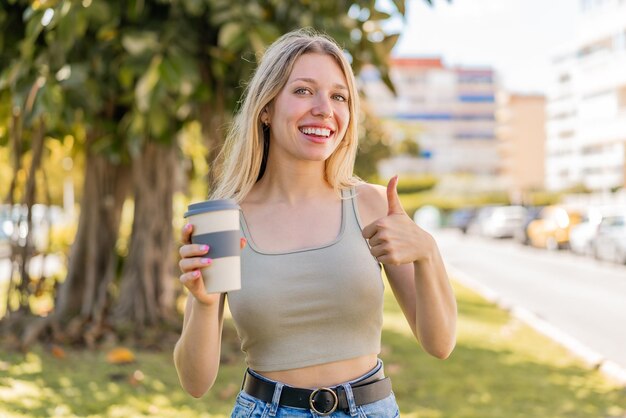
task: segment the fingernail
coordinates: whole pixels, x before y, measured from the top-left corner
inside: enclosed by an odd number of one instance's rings
[[[202,248],[202,250],[206,252],[207,251],[209,250],[209,246],[207,245],[203,245]]]
[[[199,272],[201,271],[196,270],[194,271],[193,272],[193,276],[195,277],[199,277],[201,273]]]
[[[203,264],[210,264],[212,261],[212,259],[208,258],[203,258],[202,261]]]
[[[191,229],[192,225],[190,224],[186,224],[184,228],[185,228],[186,231],[189,231]]]

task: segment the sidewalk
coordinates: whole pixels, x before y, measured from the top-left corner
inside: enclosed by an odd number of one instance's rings
[[[451,278],[466,287],[471,289],[490,302],[505,310],[514,316],[527,324],[540,333],[555,341],[583,360],[590,368],[599,370],[609,378],[626,385],[626,368],[612,361],[608,360],[601,354],[588,347],[583,343],[557,328],[526,309],[515,304],[499,295],[492,289],[484,285],[474,278],[447,263],[446,268]]]

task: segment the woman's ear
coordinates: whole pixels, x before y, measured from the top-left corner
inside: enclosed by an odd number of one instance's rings
[[[270,125],[270,121],[271,117],[269,110],[269,105],[266,105],[263,109],[260,116],[260,119],[263,125],[268,126]]]

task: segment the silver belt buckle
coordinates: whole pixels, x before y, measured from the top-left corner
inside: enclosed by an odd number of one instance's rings
[[[322,387],[317,389],[312,392],[309,398],[310,409],[319,415],[324,416],[330,415],[337,409],[338,405],[338,398],[336,393],[331,389],[326,387]],[[315,406],[315,399],[314,399],[318,392],[321,392],[324,391],[331,393],[334,401],[332,408],[327,412],[323,412],[318,410]]]

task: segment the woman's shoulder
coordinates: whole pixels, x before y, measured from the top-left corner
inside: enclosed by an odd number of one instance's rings
[[[364,225],[366,225],[378,219],[387,215],[388,207],[385,187],[380,185],[362,182],[356,185],[356,191],[359,214]]]

